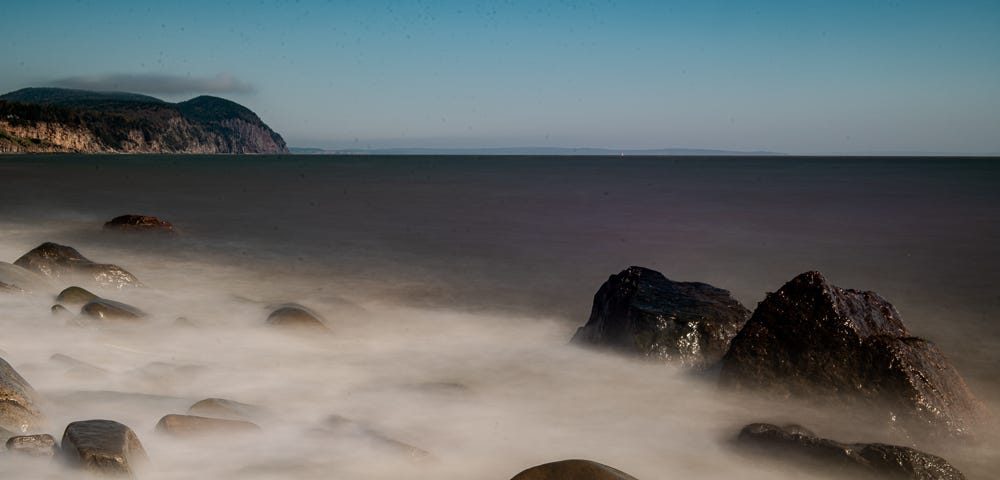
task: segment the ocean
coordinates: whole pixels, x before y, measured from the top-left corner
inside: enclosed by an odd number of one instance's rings
[[[46,240],[72,246],[94,261],[118,264],[138,276],[146,288],[96,292],[151,313],[141,325],[80,327],[48,311],[63,284],[42,295],[0,295],[0,352],[39,392],[55,438],[69,421],[93,418],[114,419],[133,427],[151,457],[142,479],[220,478],[508,479],[527,467],[558,459],[587,457],[647,480],[672,478],[717,479],[830,478],[735,453],[730,443],[743,425],[759,421],[798,423],[841,441],[893,441],[873,426],[851,425],[806,407],[728,395],[701,375],[568,345],[571,336],[588,318],[594,293],[609,276],[633,265],[651,268],[674,280],[705,282],[728,290],[749,309],[801,272],[818,269],[836,286],[877,292],[896,306],[912,333],[937,343],[992,412],[1000,412],[1000,292],[1000,161],[970,158],[340,156],[201,156],[34,155],[0,157],[0,261],[10,262]],[[158,419],[210,396],[260,406],[260,435],[181,440],[154,431]],[[949,460],[970,478],[992,478],[1000,468],[998,438],[988,435],[969,445],[918,445]],[[327,319],[330,335],[290,335],[265,327],[269,307],[290,301],[306,305]],[[100,228],[110,218],[128,213],[152,215],[172,222],[180,234],[171,237],[111,234]],[[372,446],[372,436],[332,434],[324,425],[332,414],[350,418],[366,428],[430,453],[418,459]],[[63,467],[31,459],[0,459],[0,472],[11,477],[63,478]],[[50,358],[59,353],[98,367],[82,372]]]

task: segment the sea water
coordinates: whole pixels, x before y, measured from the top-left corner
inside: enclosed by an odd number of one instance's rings
[[[729,290],[750,309],[797,274],[818,269],[836,286],[876,291],[895,305],[912,333],[938,343],[982,401],[998,412],[1000,385],[994,371],[1000,356],[1000,162],[986,159],[735,157],[594,158],[590,157],[168,156],[0,156],[0,261],[11,262],[45,240],[70,245],[94,261],[118,264],[138,276],[145,288],[95,292],[140,308],[151,316],[139,325],[84,326],[48,311],[62,283],[41,294],[0,296],[0,352],[38,391],[54,437],[72,420],[115,419],[135,429],[152,462],[139,475],[151,479],[221,478],[507,479],[531,465],[568,458],[587,458],[617,467],[641,479],[826,478],[822,472],[806,472],[739,453],[731,442],[743,424],[760,421],[799,423],[840,441],[894,441],[889,433],[805,406],[719,392],[710,377],[572,346],[567,341],[589,315],[593,294],[610,275],[634,264],[657,270],[675,281],[703,281]],[[155,431],[157,420],[211,396],[257,405],[262,433],[180,440]],[[971,478],[991,478],[1000,467],[996,438],[987,433],[975,444],[918,445],[946,457]],[[329,335],[287,334],[265,326],[270,309],[285,302],[301,303],[325,317]],[[118,235],[101,231],[102,222],[125,213],[154,215],[175,224],[177,236]],[[370,437],[333,433],[326,422],[331,415],[346,416],[378,434],[429,452],[418,458],[373,444]],[[59,478],[71,475],[57,464],[9,456],[0,459],[0,472],[14,477]],[[53,354],[67,355],[92,366],[80,369],[52,359]]]

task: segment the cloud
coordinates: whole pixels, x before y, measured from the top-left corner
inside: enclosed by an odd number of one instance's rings
[[[163,74],[112,74],[92,76],[80,76],[64,78],[51,82],[52,86],[77,89],[101,91],[120,91],[150,94],[173,94],[177,95],[192,94],[248,94],[255,93],[256,89],[252,85],[226,73],[221,73],[213,77],[199,77]]]

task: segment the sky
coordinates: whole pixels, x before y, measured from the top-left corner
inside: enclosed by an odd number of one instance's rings
[[[446,148],[538,146],[624,149],[695,148],[816,154],[843,153],[1000,153],[1000,1],[668,1],[228,1],[37,1],[6,2],[0,22],[0,92],[36,86],[133,91],[177,102],[202,94],[221,96],[248,106],[293,146],[341,149],[420,147]]]

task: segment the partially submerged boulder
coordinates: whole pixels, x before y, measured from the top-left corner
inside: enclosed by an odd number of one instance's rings
[[[119,288],[141,286],[141,284],[135,276],[118,266],[110,264],[98,264],[84,257],[74,248],[50,242],[46,242],[27,253],[13,263],[16,265],[49,278],[62,280],[85,279],[103,287]]]
[[[218,434],[233,434],[259,432],[261,427],[253,423],[241,420],[223,419],[189,415],[168,414],[161,418],[156,427],[158,431],[175,436],[189,437],[194,436],[202,436]]]
[[[39,435],[16,436],[9,438],[6,442],[6,447],[8,451],[14,452],[34,457],[53,457],[57,449],[55,438],[48,434],[37,434]]]
[[[338,415],[332,415],[326,419],[321,427],[313,430],[315,434],[326,436],[332,436],[366,444],[369,448],[390,454],[408,457],[415,460],[425,460],[431,458],[431,454],[424,450],[390,437],[360,422]]]
[[[0,262],[0,292],[29,293],[44,290],[48,287],[46,280],[37,274],[22,267],[17,265],[4,262]]]
[[[38,395],[26,380],[6,361],[0,358],[0,428],[16,433],[25,433],[44,424],[45,419],[38,407]]]
[[[783,428],[771,424],[758,423],[748,425],[742,429],[737,440],[739,446],[788,462],[792,462],[807,468],[814,467],[836,470],[853,478],[888,478],[902,480],[965,480],[964,475],[942,458],[909,447],[876,443],[861,443],[847,444],[819,437],[809,431],[797,426]]]
[[[58,295],[56,299],[59,302],[71,305],[80,305],[85,304],[93,300],[99,299],[98,296],[87,290],[77,286],[70,286],[61,291]]]
[[[841,289],[832,285],[818,272],[806,272],[766,297],[734,340],[722,363],[720,381],[722,386],[738,389],[765,391],[783,397],[798,397],[857,406],[877,417],[889,419],[892,425],[912,434],[931,435],[942,434],[964,436],[987,415],[984,407],[971,393],[962,378],[932,342],[910,336],[894,306],[875,293]]]
[[[87,303],[81,308],[81,314],[94,319],[107,320],[129,320],[133,321],[142,319],[147,314],[137,308],[127,304],[110,300],[98,298]]]
[[[572,459],[543,464],[524,470],[510,480],[637,480],[635,477],[611,467],[594,461],[578,459]]]
[[[219,418],[242,420],[262,416],[265,412],[263,408],[257,406],[231,400],[219,398],[207,398],[194,403],[188,410],[189,414]]]
[[[277,307],[267,318],[266,323],[272,326],[292,329],[303,330],[324,331],[329,329],[318,315],[302,305],[294,304],[284,304]]]
[[[732,339],[750,316],[750,312],[731,296],[729,292],[704,283],[671,281],[658,272],[642,267],[632,266],[607,280],[595,295],[591,314],[587,324],[578,329],[571,341],[576,344],[608,348],[628,354],[700,368],[708,367],[716,363],[726,352]]]
[[[61,443],[61,450],[68,463],[96,473],[134,476],[134,468],[139,464],[147,463],[148,458],[142,445],[135,433],[127,426],[111,420],[87,420],[74,422],[67,425]]]
[[[127,214],[116,217],[104,224],[103,229],[107,231],[133,232],[175,233],[173,226],[170,222],[165,221],[152,216]]]

